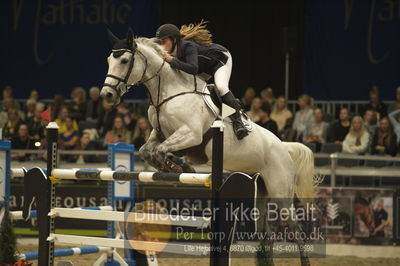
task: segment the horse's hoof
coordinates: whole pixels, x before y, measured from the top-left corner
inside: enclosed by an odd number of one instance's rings
[[[186,163],[183,163],[182,169],[184,173],[196,173],[196,170],[190,165]]]
[[[311,266],[310,262],[308,257],[302,257],[301,260],[301,266]]]

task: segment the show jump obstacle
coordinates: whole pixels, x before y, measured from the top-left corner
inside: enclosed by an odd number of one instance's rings
[[[11,168],[11,142],[6,140],[0,140],[0,224],[4,217],[6,208],[8,208],[11,194],[10,187],[11,179],[25,178],[24,177],[27,170],[23,168]],[[108,182],[107,197],[108,206],[95,206],[76,208],[73,209],[94,210],[111,211],[116,209],[117,200],[123,200],[128,212],[134,202],[134,195],[133,182]],[[128,170],[132,171],[134,168],[134,146],[123,143],[114,143],[108,145],[108,164],[109,168],[85,169],[87,170],[108,171],[112,169],[117,170]],[[60,257],[98,253],[104,253],[96,262],[98,266],[111,257],[114,261],[125,261],[111,248],[101,247],[97,246],[89,246],[78,248],[73,248],[54,250],[54,257]],[[31,253],[18,254],[19,258],[29,261],[38,259],[38,252],[29,252]],[[111,238],[118,237],[114,231],[114,222],[107,222],[107,236]],[[9,214],[13,220],[23,220],[22,211],[10,211]],[[133,260],[133,256],[132,252],[127,252],[125,259],[128,263]],[[31,210],[28,218],[37,218],[37,210]],[[156,262],[154,255],[150,258]],[[41,169],[46,173],[48,169]]]
[[[143,213],[137,214],[133,212],[125,213],[112,211],[56,208],[55,203],[55,182],[65,179],[88,180],[95,180],[151,182],[198,184],[211,184],[212,196],[212,205],[215,215],[208,217],[192,217],[190,224],[184,219],[174,216],[169,217],[171,221],[175,221],[175,225],[193,226],[198,228],[211,226],[211,232],[227,236],[231,235],[231,231],[237,229],[237,219],[225,219],[227,202],[231,203],[231,207],[237,213],[240,209],[237,202],[232,201],[233,198],[254,199],[252,203],[255,204],[256,189],[256,178],[240,173],[231,174],[223,183],[223,133],[224,125],[222,119],[217,119],[212,126],[213,135],[212,162],[212,174],[178,173],[141,173],[129,171],[124,172],[105,170],[57,169],[57,148],[58,128],[55,123],[50,123],[47,129],[48,153],[47,169],[46,173],[40,168],[32,168],[25,174],[24,183],[24,201],[23,216],[26,220],[31,213],[31,206],[36,202],[39,236],[39,256],[38,261],[39,265],[54,265],[54,242],[81,245],[96,245],[112,248],[129,248],[137,250],[156,252],[182,253],[184,244],[122,239],[116,239],[71,235],[55,234],[54,219],[60,217],[80,219],[116,221],[163,224],[163,216],[158,220],[143,218]],[[235,239],[226,237],[220,238],[215,238],[210,239],[210,265],[229,265],[230,246]],[[138,221],[136,215],[141,215]],[[221,117],[225,118],[228,114]]]

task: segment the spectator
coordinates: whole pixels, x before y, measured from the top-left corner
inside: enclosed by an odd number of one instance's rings
[[[29,150],[34,149],[34,141],[33,141],[29,138],[28,131],[28,127],[26,124],[22,123],[20,125],[19,123],[18,131],[17,135],[12,138],[12,149],[25,149]],[[29,158],[29,154],[23,153],[25,152],[21,152],[16,154],[12,154],[12,159],[16,159],[19,161],[25,161]]]
[[[340,111],[339,116],[339,120],[333,123],[329,129],[328,130],[328,137],[327,141],[329,142],[333,142],[337,144],[342,144],[345,138],[349,131],[350,127],[350,117],[349,110],[346,108],[341,108]]]
[[[10,140],[16,136],[19,126],[22,122],[18,114],[18,110],[16,109],[9,109],[8,112],[8,120],[6,124],[4,125],[3,130],[3,137],[6,139]]]
[[[98,120],[100,116],[103,111],[102,99],[100,97],[100,91],[98,87],[91,87],[89,91],[90,100],[87,103],[86,115],[86,119],[94,120]]]
[[[105,137],[104,140],[104,145],[105,145],[118,142],[131,143],[131,133],[132,132],[127,129],[122,116],[120,115],[116,115],[113,121],[113,125],[112,129],[107,132]]]
[[[3,90],[3,100],[4,100],[8,98],[13,98],[13,89],[10,85],[6,85]]]
[[[139,117],[137,121],[135,129],[133,135],[133,143],[135,147],[136,150],[140,150],[138,149],[147,141],[149,137],[151,132],[151,128],[147,118],[143,117]]]
[[[0,128],[3,128],[7,122],[8,120],[8,113],[4,111],[1,111],[0,114]]]
[[[2,110],[0,112],[0,127],[2,128],[7,124],[8,120],[8,113],[4,108],[3,110],[3,106],[2,105]]]
[[[41,102],[39,96],[39,92],[35,89],[34,89],[30,91],[30,95],[29,96],[28,101],[31,100],[37,102],[35,103],[40,103],[44,105],[45,104]],[[27,110],[24,111],[27,112]]]
[[[390,113],[389,114],[389,118],[397,137],[397,143],[400,144],[400,109],[398,109]]]
[[[374,86],[369,93],[370,101],[364,108],[364,115],[367,110],[372,110],[376,112],[377,112],[377,114],[378,120],[383,117],[387,116],[387,107],[384,103],[380,101],[379,96],[379,91],[377,87],[375,86]]]
[[[271,118],[277,123],[278,127],[278,132],[282,133],[287,124],[288,120],[292,118],[292,112],[287,109],[285,97],[281,96],[279,97],[278,97],[274,106],[271,114]]]
[[[59,139],[60,149],[68,150],[72,150],[76,149],[79,140],[78,131],[78,130],[74,128],[74,121],[71,116],[67,116],[64,121],[65,129],[61,134],[60,132]],[[65,155],[61,157],[61,158],[69,162],[76,162],[78,156],[74,155]]]
[[[258,122],[259,121],[259,117],[258,115],[261,105],[261,99],[259,97],[255,97],[252,101],[250,109],[247,113],[248,117],[254,122]]]
[[[286,125],[284,129],[281,134],[282,138],[282,141],[288,142],[292,142],[296,141],[296,137],[297,133],[292,127],[293,123],[293,117],[292,117],[287,120]]]
[[[242,97],[241,102],[243,106],[244,111],[246,111],[246,112],[250,110],[254,97],[255,99],[256,94],[254,88],[250,87],[248,87],[245,92],[244,96]]]
[[[51,107],[52,115],[51,117],[52,121],[53,121],[58,118],[59,115],[61,111],[62,107],[64,107],[64,96],[60,94],[56,94],[53,99],[53,102]]]
[[[60,111],[58,118],[54,121],[58,124],[59,128],[59,134],[63,134],[66,130],[67,131],[66,119],[69,117],[71,117],[73,130],[78,131],[78,125],[76,121],[77,120],[72,119],[72,117],[70,116],[68,108],[65,106],[63,106]]]
[[[314,112],[314,118],[311,123],[307,125],[304,133],[303,140],[304,142],[315,143],[317,144],[317,151],[321,150],[320,149],[320,144],[325,143],[326,143],[327,132],[328,128],[328,123],[322,120],[323,116],[323,112],[321,108],[315,108],[313,114]]]
[[[356,154],[363,154],[367,151],[369,143],[369,134],[368,132],[363,125],[363,120],[360,116],[356,116],[352,118],[350,130],[349,132],[346,136],[344,141],[343,142],[343,152],[347,153]]]
[[[275,102],[275,100],[272,88],[269,88],[262,90],[260,94],[261,96],[262,103],[266,103],[270,105],[271,106],[273,106]]]
[[[396,110],[400,109],[400,85],[398,88],[397,86],[396,93],[396,100],[395,102],[390,104],[388,108],[388,113],[390,113]]]
[[[24,111],[23,113],[20,109],[19,111],[19,106],[18,104],[13,98],[9,97],[3,100],[3,110],[6,114],[10,109],[17,109],[19,117],[23,120],[24,120],[25,116]]]
[[[380,121],[379,126],[376,131],[372,139],[371,148],[371,154],[377,154],[382,155],[386,154],[388,155],[395,156],[397,152],[397,137],[393,130],[393,129],[388,118],[387,117],[383,117]]]
[[[125,124],[128,129],[130,130],[134,129],[134,126],[136,125],[133,125],[129,109],[127,104],[125,103],[120,103],[117,107],[117,113],[122,116]]]
[[[42,111],[43,113],[44,108],[44,104],[40,102],[36,104],[34,116],[29,118],[27,121],[27,125],[29,130],[29,135],[32,140],[36,142],[40,142],[44,137],[44,132],[45,128],[43,124],[43,120],[41,116]]]
[[[17,108],[16,109],[20,110],[20,106],[18,102],[13,98],[13,88],[9,85],[8,85],[4,87],[3,92],[3,101],[7,99],[12,99],[13,105],[12,109],[13,108]],[[4,106],[4,101],[3,104],[2,102],[3,106]],[[7,112],[7,109],[6,110]]]
[[[298,140],[302,140],[304,132],[306,128],[306,126],[310,124],[313,118],[312,102],[312,98],[308,95],[306,94],[302,94],[298,99],[297,103],[300,109],[300,110],[296,112],[293,124],[293,128],[296,132],[296,139]]]
[[[26,112],[25,116],[27,120],[28,119],[34,116],[37,102],[36,101],[32,99],[28,99],[26,103]]]
[[[85,129],[83,130],[83,134],[88,134],[90,138],[90,141],[95,141],[93,142],[99,143],[97,142],[96,142],[99,138],[99,136],[97,130],[95,128],[91,128],[89,129]],[[98,148],[100,148],[99,146]]]
[[[31,99],[37,102],[39,102],[39,92],[36,90],[34,89],[30,91],[30,94],[29,99]]]
[[[116,108],[109,104],[105,101],[102,102],[103,106],[103,111],[98,121],[98,125],[97,128],[101,137],[105,136],[107,132],[111,130],[113,126],[113,122],[117,112]]]
[[[91,140],[91,137],[89,133],[84,132],[80,139],[77,146],[77,150],[84,150],[88,151],[93,150],[99,150],[100,148],[96,144],[95,142]],[[77,163],[93,163],[98,162],[100,161],[98,156],[94,155],[79,155],[79,157],[77,161]]]
[[[256,123],[260,126],[268,130],[274,134],[279,137],[278,132],[278,127],[276,122],[270,118],[271,110],[270,106],[269,105],[264,103],[261,107],[259,112],[259,116],[260,120]]]
[[[370,142],[378,126],[377,123],[377,114],[374,110],[370,109],[367,109],[364,115],[364,125],[368,132],[371,139],[370,138]]]
[[[86,117],[86,111],[87,107],[86,98],[86,93],[84,89],[80,87],[75,87],[77,88],[74,88],[71,94],[72,102],[68,105],[71,117],[72,118],[78,122],[84,120]]]

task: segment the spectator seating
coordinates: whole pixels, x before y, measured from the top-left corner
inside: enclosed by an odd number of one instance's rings
[[[329,154],[342,151],[342,146],[341,144],[329,143],[323,143],[321,146],[321,153],[325,153]],[[330,164],[330,162],[328,158],[316,158],[315,161],[315,165],[318,166],[325,166]]]
[[[365,160],[364,165],[368,167],[372,167],[379,168],[386,166],[388,166],[389,163],[390,165],[390,162],[386,161],[367,160]]]
[[[341,166],[348,167],[352,167],[359,166],[360,164],[360,160],[348,159],[338,159],[338,165]]]
[[[316,147],[317,147],[316,143],[313,143],[307,142],[303,144],[308,147],[309,149],[310,147],[310,149],[314,154],[316,151]]]
[[[379,181],[379,177],[363,176],[350,176],[350,181],[349,185],[352,186],[368,186],[366,187],[374,186],[375,184],[375,178],[378,182]]]

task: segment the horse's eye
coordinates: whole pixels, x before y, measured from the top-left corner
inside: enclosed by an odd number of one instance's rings
[[[122,59],[121,62],[121,64],[127,64],[128,62],[128,60],[126,59]]]

